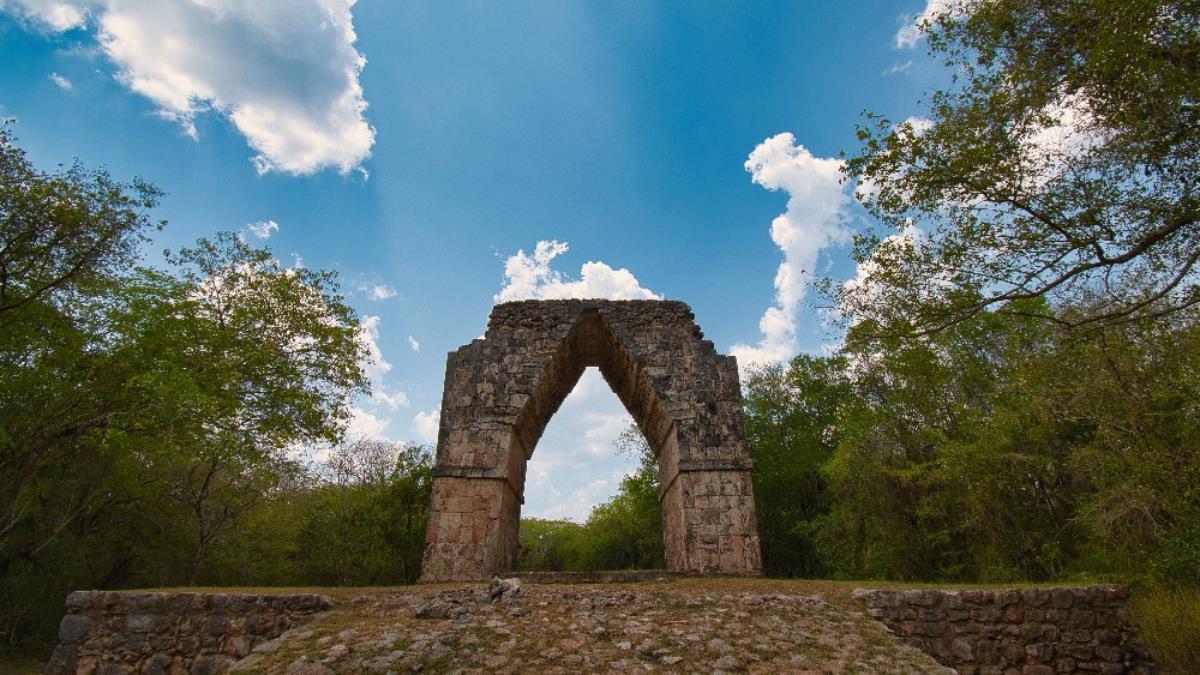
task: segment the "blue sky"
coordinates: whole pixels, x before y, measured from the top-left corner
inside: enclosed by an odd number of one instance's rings
[[[357,402],[355,431],[401,440],[433,440],[446,353],[481,334],[496,298],[580,296],[665,297],[689,302],[708,338],[745,361],[815,350],[837,336],[821,330],[804,271],[854,277],[847,237],[865,222],[838,181],[837,154],[855,149],[854,125],[863,109],[900,119],[919,114],[919,97],[945,77],[907,27],[928,7],[924,0],[866,0],[854,3],[393,2],[369,0],[0,0],[0,116],[16,118],[19,142],[42,168],[79,159],[88,167],[106,166],[118,179],[141,175],[167,192],[158,213],[170,223],[147,250],[147,259],[219,230],[240,230],[287,262],[336,269],[377,350],[377,396]],[[552,422],[531,466],[525,514],[582,519],[592,505],[612,494],[630,463],[610,450],[623,421],[620,405],[597,377],[589,374]]]

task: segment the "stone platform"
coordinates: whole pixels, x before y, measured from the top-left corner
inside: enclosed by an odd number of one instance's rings
[[[677,577],[624,583],[532,583],[528,578],[504,584],[502,593],[487,584],[422,585],[387,589],[327,589],[328,595],[286,594],[91,592],[72,594],[50,672],[91,674],[248,672],[315,675],[416,672],[515,673],[701,672],[706,673],[949,673],[1040,675],[1055,673],[1149,673],[1153,666],[1137,639],[1125,590],[1118,587],[1000,590],[898,590],[854,591],[852,583]]]

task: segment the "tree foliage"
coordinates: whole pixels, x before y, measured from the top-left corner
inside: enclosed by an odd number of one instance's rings
[[[147,240],[146,231],[163,223],[152,223],[148,214],[162,193],[139,178],[129,183],[115,182],[104,170],[87,170],[78,163],[54,173],[39,171],[27,159],[24,152],[13,142],[12,128],[8,122],[0,125],[0,233],[0,324],[15,320],[10,313],[38,300],[61,307],[72,298],[72,292],[100,286],[132,268],[141,244]]]
[[[230,545],[238,527],[306,471],[289,452],[293,447],[340,441],[352,397],[366,390],[358,323],[329,273],[282,267],[267,251],[251,248],[230,233],[202,240],[194,247],[169,254],[162,270],[136,266],[138,251],[152,225],[149,214],[159,193],[144,182],[120,183],[78,165],[49,174],[33,168],[5,128],[0,134],[0,412],[0,634],[10,642],[28,633],[29,626],[56,620],[64,594],[75,588],[213,582],[214,554]]]
[[[384,441],[360,439],[336,450],[327,462],[333,479],[319,485],[301,498],[309,502],[289,511],[302,518],[295,541],[298,578],[322,585],[373,585],[414,582],[419,575],[432,483],[432,454],[427,446],[399,445]]]
[[[844,374],[844,360],[799,356],[787,367],[777,364],[752,373],[746,384],[745,411],[752,458],[757,469],[754,473],[754,493],[766,573],[773,575],[814,577],[828,572],[816,550],[816,538],[821,516],[829,506],[827,480],[821,469],[830,460],[837,445],[837,415],[849,393],[849,383]]]
[[[1200,475],[1197,347],[1200,325],[1179,315],[1170,325],[1129,324],[1103,332],[1063,333],[1035,316],[1049,310],[1041,300],[1007,312],[986,311],[926,338],[865,339],[853,331],[840,355],[796,358],[787,368],[765,371],[748,382],[748,428],[755,430],[755,485],[765,565],[775,573],[802,552],[811,557],[815,573],[852,578],[976,581],[1050,581],[1087,577],[1183,584],[1200,576],[1200,493],[1194,488]],[[817,489],[804,498],[805,512],[787,504],[788,490],[775,486],[778,474],[792,475],[816,459]],[[829,407],[813,407],[812,400],[830,401]]]
[[[953,85],[930,96],[927,117],[897,124],[874,114],[859,132],[863,148],[846,163],[865,207],[891,230],[858,237],[855,255],[866,278],[835,289],[839,306],[856,321],[867,321],[876,334],[920,334],[940,330],[989,308],[1001,312],[1032,311],[1014,300],[1046,297],[1039,315],[1061,325],[1112,324],[1162,316],[1200,303],[1196,267],[1200,252],[1196,177],[1200,174],[1200,12],[1194,2],[1167,0],[966,0],[950,3],[924,27],[931,49],[954,73]]]

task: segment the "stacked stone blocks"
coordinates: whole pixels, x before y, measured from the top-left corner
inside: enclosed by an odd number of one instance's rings
[[[103,673],[222,673],[260,644],[273,639],[314,614],[332,608],[333,600],[313,594],[267,595],[137,592],[77,591],[66,598],[66,614],[60,624],[59,641],[46,670],[51,675]]]
[[[1097,673],[1103,675],[1152,672],[1153,664],[1149,654],[1138,640],[1126,589],[1119,586],[1070,588],[1001,590],[949,590],[865,591],[868,615],[882,622],[909,643],[965,675],[1053,675],[1057,673]]]
[[[639,425],[658,458],[663,491],[664,535],[668,568],[677,572],[759,574],[761,567],[739,381],[735,358],[718,354],[699,329],[687,304],[667,301],[562,300],[505,303],[494,307],[485,336],[448,355],[431,514],[422,571],[424,581],[476,580],[513,570],[517,551],[517,532],[527,464],[548,422],[588,366],[596,366]]]

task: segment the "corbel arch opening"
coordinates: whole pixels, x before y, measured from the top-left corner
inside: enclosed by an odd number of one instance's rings
[[[514,505],[518,512],[505,519],[519,528],[520,507],[524,502],[527,467],[550,421],[577,385],[587,368],[595,367],[631,417],[650,448],[658,464],[661,502],[669,485],[666,479],[676,475],[679,455],[675,424],[661,398],[632,354],[607,325],[599,311],[584,312],[539,377],[534,391],[516,418],[507,455],[506,473],[516,497]],[[504,562],[510,570],[515,568],[517,551],[516,530],[503,538],[513,541],[512,559]],[[663,508],[664,545],[666,538],[668,509]]]

